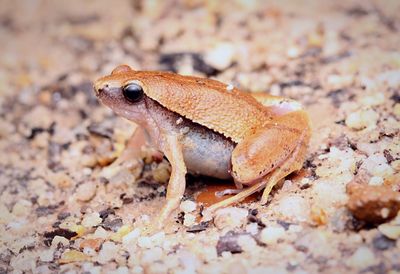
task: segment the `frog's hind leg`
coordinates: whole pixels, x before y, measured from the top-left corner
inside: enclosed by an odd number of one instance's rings
[[[269,193],[276,184],[287,175],[301,168],[305,158],[306,151],[310,136],[310,132],[308,118],[305,112],[301,111],[294,111],[284,115],[275,117],[272,121],[237,146],[232,154],[232,174],[235,180],[250,186],[234,196],[224,200],[207,208],[203,213],[206,219],[214,211],[220,208],[225,207],[240,201],[252,194],[261,190],[265,189],[261,200],[262,204],[267,202]]]
[[[302,166],[303,161],[306,153],[307,143],[302,142],[299,146],[297,146],[291,157],[287,159],[284,163],[269,174],[264,177],[258,182],[251,186],[242,190],[234,196],[226,199],[209,207],[203,211],[203,215],[205,220],[211,219],[211,214],[217,210],[221,208],[226,207],[230,205],[235,204],[243,200],[247,197],[263,189],[264,191],[261,200],[261,204],[266,204],[268,200],[269,195],[274,186],[282,179],[294,171],[299,170]]]

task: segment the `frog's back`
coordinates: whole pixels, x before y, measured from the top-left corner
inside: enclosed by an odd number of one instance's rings
[[[197,123],[220,133],[238,143],[247,135],[252,133],[269,119],[270,116],[265,108],[251,96],[234,88],[232,89],[225,84],[214,80],[188,76],[183,76],[176,74],[164,72],[134,72],[135,78],[144,84],[144,91],[149,97],[168,109],[181,115]]]

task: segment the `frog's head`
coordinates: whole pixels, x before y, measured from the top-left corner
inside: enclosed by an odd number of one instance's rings
[[[126,65],[120,65],[113,70],[111,74],[98,79],[94,84],[94,88],[96,95],[102,103],[109,107],[116,113],[127,119],[140,123],[145,117],[147,112],[146,108],[145,99],[146,95],[144,94],[143,83],[135,78],[135,71]]]

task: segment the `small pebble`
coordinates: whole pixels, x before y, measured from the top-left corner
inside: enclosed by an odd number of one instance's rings
[[[240,246],[243,251],[248,252],[254,252],[254,250],[257,246],[257,244],[253,237],[249,235],[240,235],[237,240],[237,244]]]
[[[222,70],[226,69],[233,61],[235,56],[235,49],[233,44],[227,43],[219,43],[213,48],[207,52],[206,53],[205,58],[204,58],[206,62],[207,63],[217,69]]]
[[[163,252],[161,248],[159,247],[155,247],[147,250],[144,250],[143,253],[141,260],[141,263],[145,264],[149,264],[155,261],[160,260],[163,258]]]
[[[363,268],[363,269],[376,264],[376,259],[377,261],[375,254],[368,247],[362,246],[363,247],[359,247],[347,261],[346,264],[351,267],[356,268]]]
[[[140,228],[136,228],[124,236],[122,237],[122,241],[124,245],[128,245],[133,243],[136,242],[137,238],[140,236],[141,232]]]
[[[102,218],[100,218],[100,216],[98,212],[94,212],[92,213],[86,214],[83,220],[82,219],[82,224],[83,226],[88,228],[93,227],[98,225],[102,222]]]
[[[98,255],[97,260],[100,264],[104,264],[116,258],[118,254],[117,255],[118,250],[118,246],[114,243],[110,241],[106,241],[108,242],[104,242],[100,251]]]
[[[54,249],[47,249],[43,251],[40,254],[40,260],[43,262],[49,262],[53,261],[54,257]]]
[[[378,226],[378,229],[382,234],[391,239],[394,240],[400,239],[400,224],[385,223]]]
[[[184,218],[184,220],[183,225],[187,227],[190,227],[194,225],[196,220],[196,216],[193,214],[189,213],[185,213]]]
[[[90,201],[94,196],[95,196],[97,187],[95,183],[93,182],[86,182],[82,184],[76,189],[76,196],[77,200],[84,202]]]
[[[228,227],[232,228],[237,227],[243,224],[246,220],[248,214],[247,210],[242,208],[228,207],[229,208],[225,208],[218,210],[215,214],[214,223],[217,228],[220,229],[226,228]]]
[[[138,242],[137,243],[139,247],[146,248],[150,248],[154,245],[153,244],[151,240],[150,237],[146,236],[143,236],[138,238]]]
[[[190,200],[187,200],[183,201],[180,205],[180,210],[186,213],[192,212],[196,210],[197,204],[194,202]]]
[[[375,127],[379,118],[379,114],[373,110],[372,109],[369,109],[365,110],[361,110],[354,112],[347,116],[345,123],[348,127],[358,130],[365,128],[371,128]]]
[[[60,244],[64,246],[68,246],[69,244],[69,240],[67,238],[60,236],[56,235],[53,239],[51,245],[51,246],[56,247],[57,247],[59,243]]]
[[[375,186],[379,186],[383,184],[383,182],[384,182],[382,177],[374,176],[372,177],[371,177],[368,183],[370,185]]]
[[[89,257],[85,254],[79,251],[75,250],[66,250],[62,255],[59,261],[60,264],[64,264],[76,262],[84,261],[89,259]]]
[[[285,231],[284,228],[280,227],[265,227],[261,232],[260,238],[263,243],[268,244],[276,244],[279,239],[283,239],[285,235]]]
[[[104,228],[100,226],[101,227],[97,227],[93,235],[94,237],[98,238],[105,239],[107,238],[109,234]]]

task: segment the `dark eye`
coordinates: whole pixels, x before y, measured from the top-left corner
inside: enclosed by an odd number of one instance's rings
[[[125,98],[129,101],[133,103],[138,102],[143,96],[143,90],[141,86],[139,85],[134,83],[130,83],[123,88],[123,94]]]

